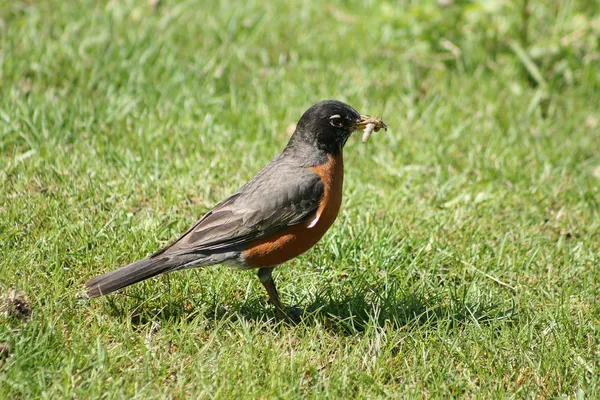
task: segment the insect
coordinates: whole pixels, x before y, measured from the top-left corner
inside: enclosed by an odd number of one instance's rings
[[[368,141],[373,131],[377,132],[381,129],[383,129],[387,131],[387,127],[383,120],[382,120],[372,117],[369,116],[369,120],[368,120],[366,125],[364,131],[363,130],[362,142],[365,143]]]

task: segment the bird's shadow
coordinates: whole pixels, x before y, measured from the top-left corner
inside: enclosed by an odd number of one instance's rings
[[[470,323],[485,324],[495,320],[512,320],[516,314],[514,302],[507,306],[505,302],[497,303],[444,298],[421,291],[404,291],[394,288],[377,289],[367,285],[352,288],[347,294],[341,289],[326,289],[319,293],[304,306],[301,317],[297,324],[312,327],[319,326],[337,334],[346,335],[360,333],[371,327],[434,327],[442,321],[453,325],[464,325]],[[109,301],[111,315],[117,318],[130,320],[131,324],[142,329],[145,325],[165,322],[190,321],[199,317],[216,323],[225,320],[235,323],[241,320],[270,329],[274,326],[288,326],[292,324],[289,319],[282,318],[269,303],[262,298],[255,296],[245,301],[239,300],[225,305],[213,299],[211,304],[196,305],[185,297],[177,296],[157,308],[139,296],[133,308],[126,308],[113,301]]]

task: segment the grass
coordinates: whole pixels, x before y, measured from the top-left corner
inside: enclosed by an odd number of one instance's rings
[[[600,215],[600,114],[600,30],[597,1],[442,2],[331,2],[325,5],[298,1],[203,2],[91,1],[0,1],[0,7],[0,283],[5,309],[9,292],[23,292],[31,312],[4,312],[0,320],[0,398],[273,398],[535,397],[598,398],[600,394]],[[346,145],[346,177],[343,209],[334,227],[313,250],[277,269],[276,279],[285,302],[305,308],[303,321],[296,327],[278,321],[255,274],[218,267],[167,275],[129,288],[118,295],[91,301],[80,298],[83,281],[149,254],[181,233],[214,204],[238,188],[283,148],[301,112],[325,97],[344,100],[362,112],[383,116],[391,130],[375,134],[366,146],[355,136]]]

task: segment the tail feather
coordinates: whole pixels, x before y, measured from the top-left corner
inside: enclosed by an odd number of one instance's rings
[[[186,260],[182,260],[177,257],[164,257],[162,258],[146,258],[133,263],[116,270],[93,278],[86,282],[87,294],[90,298],[102,296],[133,284],[160,274],[169,272],[177,269],[184,264]]]

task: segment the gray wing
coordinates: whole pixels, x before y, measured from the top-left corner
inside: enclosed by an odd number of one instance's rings
[[[316,173],[297,165],[290,165],[277,157],[236,193],[220,203],[195,224],[191,229],[169,246],[151,256],[174,253],[179,254],[234,250],[244,244],[275,233],[285,228],[305,221],[311,217],[317,209],[324,192],[324,184]]]

